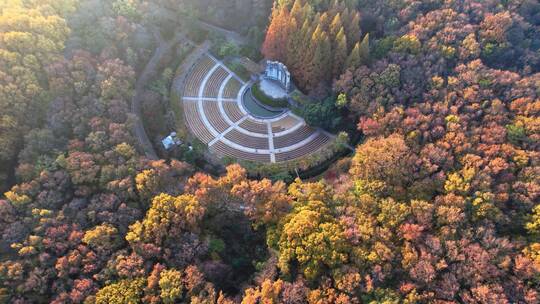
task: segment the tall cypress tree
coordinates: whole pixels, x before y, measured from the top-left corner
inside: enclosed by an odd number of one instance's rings
[[[352,12],[347,8],[346,8],[343,15],[343,24],[347,37],[348,43],[349,41],[351,47],[355,45],[356,43],[360,41],[361,36],[360,21],[360,16],[359,12],[353,11]]]
[[[317,25],[312,32],[308,42],[305,46],[308,46],[305,52],[305,56],[303,62],[303,66],[302,81],[301,86],[305,89],[311,89],[314,81],[318,76],[316,63],[317,51],[320,40],[323,33],[321,27]]]
[[[321,27],[324,32],[328,31],[330,26],[331,20],[327,12],[324,12],[324,13],[320,15],[318,19],[318,23]]]
[[[305,15],[305,6],[302,5],[302,0],[296,0],[293,5],[292,9],[291,10],[291,18],[294,18],[300,24],[302,24],[306,16]]]
[[[338,33],[335,38],[333,50],[333,57],[332,76],[336,78],[340,76],[345,66],[347,59],[348,46],[347,45],[347,39],[343,27],[342,27]]]
[[[271,19],[270,23],[266,32],[266,36],[261,49],[262,54],[267,58],[272,59],[276,59],[278,56],[278,34],[279,29],[278,26],[279,10],[275,4],[272,10]]]
[[[297,37],[299,42],[296,46],[296,50],[295,59],[292,63],[292,69],[291,71],[297,82],[296,84],[300,86],[301,88],[305,88],[305,80],[307,76],[309,67],[308,63],[312,60],[313,54],[311,46],[311,38],[313,33],[313,29],[308,19],[305,19],[303,24],[299,32]]]
[[[347,60],[347,61],[346,65],[347,69],[355,70],[356,69],[362,64],[361,60],[360,51],[360,43],[356,43]]]
[[[284,62],[289,68],[298,86],[305,89],[314,89],[322,83],[328,83],[331,79],[339,76],[347,66],[356,68],[369,59],[369,35],[361,43],[360,15],[349,2],[341,0],[312,1],[300,0],[282,0],[276,2],[273,9],[272,17],[262,49],[263,54],[268,58]]]
[[[298,61],[301,60],[302,46],[303,39],[301,30],[297,29],[298,26],[298,21],[293,17],[290,22],[292,28],[296,29],[290,32],[289,38],[285,46],[286,51],[286,55],[287,61],[283,63],[285,63],[289,68],[292,71],[297,64]]]
[[[370,57],[370,38],[369,34],[370,33],[366,34],[360,44],[359,54],[362,64],[366,64],[369,63]]]
[[[316,89],[320,84],[328,82],[331,75],[331,45],[327,34],[317,27],[312,38],[312,47],[314,51],[312,59],[308,70],[312,71],[307,75],[306,82],[306,87],[310,90]]]
[[[341,18],[341,14],[339,13],[337,13],[334,17],[330,26],[330,30],[329,35],[330,33],[330,38],[335,39],[337,36],[340,30],[343,29],[343,24]]]
[[[261,51],[266,58],[276,60],[285,61],[287,52],[284,46],[286,46],[291,28],[290,15],[288,9],[284,6],[279,7],[274,5],[272,12],[272,19],[268,28],[265,40]]]

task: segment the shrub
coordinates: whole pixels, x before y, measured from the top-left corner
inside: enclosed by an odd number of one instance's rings
[[[250,73],[242,64],[235,62],[231,62],[233,61],[225,63],[229,69],[230,69],[243,80],[245,81],[249,81],[250,79],[251,74]]]
[[[220,45],[218,52],[218,56],[221,58],[238,56],[240,52],[240,49],[235,44],[228,42],[226,42]]]

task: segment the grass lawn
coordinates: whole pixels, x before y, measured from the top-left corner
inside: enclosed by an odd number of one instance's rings
[[[235,62],[230,61],[226,61],[223,63],[241,79],[245,82],[246,82],[250,81],[251,75],[251,74],[242,64]]]

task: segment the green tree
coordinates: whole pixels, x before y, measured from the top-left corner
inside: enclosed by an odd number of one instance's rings
[[[347,95],[344,93],[340,93],[337,98],[336,101],[336,106],[339,108],[344,108],[348,103]]]
[[[343,24],[350,46],[356,45],[360,40],[362,32],[360,28],[360,12],[356,10],[350,10],[346,9],[345,11],[349,11],[349,14],[343,13]]]
[[[307,74],[306,83],[306,88],[310,90],[314,90],[320,85],[325,83],[330,80],[328,76],[331,76],[331,45],[327,34],[318,25],[312,36],[310,44],[313,51],[313,56],[307,64],[307,71],[311,71]]]
[[[365,64],[369,63],[370,57],[370,38],[369,33],[364,36],[364,37],[361,42],[359,48],[359,53],[360,61],[363,63],[361,64]]]
[[[360,43],[356,43],[353,49],[349,55],[346,63],[347,69],[354,70],[355,70],[362,65],[361,52],[361,48]]]
[[[336,130],[340,126],[342,119],[339,111],[333,98],[329,97],[322,102],[316,102],[308,104],[304,107],[303,115],[308,125],[320,127],[327,130],[332,131]]]
[[[510,124],[506,126],[507,136],[508,140],[513,144],[515,145],[519,145],[527,140],[527,136],[525,128],[519,124]]]
[[[112,7],[114,11],[117,15],[126,17],[131,20],[135,21],[142,17],[138,10],[137,3],[135,0],[117,0],[113,2]]]
[[[221,45],[218,52],[219,57],[223,58],[231,56],[238,56],[240,52],[240,49],[235,44],[228,42],[222,44]]]

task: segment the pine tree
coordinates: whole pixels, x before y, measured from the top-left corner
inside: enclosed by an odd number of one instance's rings
[[[292,68],[300,58],[301,54],[303,37],[300,30],[295,30],[290,33],[289,38],[285,46],[286,54],[287,61],[283,62],[290,68]],[[297,21],[293,18],[290,22],[292,28],[297,28]]]
[[[310,8],[308,4],[302,5],[303,0],[296,0],[291,10],[290,16],[291,18],[291,24],[290,28],[292,29],[286,45],[287,55],[287,60],[286,64],[293,75],[295,75],[301,68],[305,54],[305,49],[309,46],[306,43],[308,35],[310,24],[307,17],[309,14]]]
[[[305,23],[302,27],[302,47],[299,54],[300,59],[297,63],[298,69],[295,74],[295,77],[299,86],[303,89],[305,89],[307,80],[312,72],[313,73],[312,67],[312,63],[314,54],[313,39],[314,34],[317,30],[318,27],[313,27],[310,21],[306,19]]]
[[[278,23],[279,11],[276,5],[274,5],[271,16],[271,20],[267,30],[266,35],[261,51],[264,56],[269,59],[276,59],[278,56],[277,42],[278,36]]]
[[[343,29],[343,24],[342,22],[340,13],[336,14],[331,23],[329,33],[331,38],[336,38],[339,32],[339,31]]]
[[[308,63],[310,63],[312,58],[311,39],[313,32],[310,22],[306,19],[303,24],[297,36],[292,36],[298,41],[294,40],[296,52],[292,52],[293,58],[291,58],[291,72],[297,82],[297,86],[298,85],[303,88],[304,86],[306,76],[309,72],[307,71],[308,67]]]
[[[344,12],[348,12],[343,14],[343,24],[347,38],[348,42],[349,42],[351,47],[355,45],[356,43],[360,41],[361,34],[360,23],[360,16],[359,12],[354,11],[349,13],[348,7]]]
[[[349,69],[354,70],[358,68],[361,64],[360,47],[360,43],[356,43],[347,60],[346,66],[348,70]]]
[[[356,69],[362,65],[369,63],[370,57],[369,34],[366,34],[362,41],[356,44],[351,52],[347,61],[347,69]]]
[[[272,13],[272,19],[268,28],[265,40],[261,51],[266,58],[286,62],[286,50],[284,46],[286,46],[291,28],[290,15],[288,9],[284,6],[279,7],[274,6]]]
[[[305,15],[306,9],[305,11],[305,6],[302,5],[301,0],[296,0],[293,5],[292,9],[291,10],[291,18],[295,19],[300,24],[302,23],[306,16]]]
[[[369,63],[370,57],[370,50],[369,33],[365,35],[361,43],[360,42],[360,47],[359,54],[362,64],[366,64]]]
[[[308,35],[311,31],[311,35],[305,37],[305,41],[304,46],[305,46],[301,68],[301,71],[298,76],[298,85],[303,89],[310,89],[313,79],[317,78],[317,73],[315,65],[315,55],[320,38],[322,34],[321,26],[315,26],[315,28],[313,31],[309,30]],[[310,27],[311,30],[314,27]]]
[[[319,82],[324,82],[325,84],[330,82],[332,77],[332,55],[331,57],[332,50],[331,43],[330,39],[326,33],[322,35],[320,48],[321,60],[319,72],[320,74],[320,78]]]
[[[324,12],[323,14],[319,16],[318,21],[318,23],[321,27],[322,31],[327,32],[329,29],[330,23],[331,21],[329,16],[327,12]]]
[[[330,61],[331,59],[331,46],[330,41],[327,34],[320,29],[318,26],[313,35],[312,40],[312,47],[314,51],[312,59],[308,70],[312,71],[307,76],[306,82],[306,86],[310,91],[316,88],[322,83],[328,82],[331,75],[330,69],[331,65]]]
[[[344,68],[345,64],[347,60],[347,50],[348,52],[347,40],[344,29],[342,27],[337,34],[335,38],[333,50],[333,63],[332,74],[334,78],[339,77]]]

